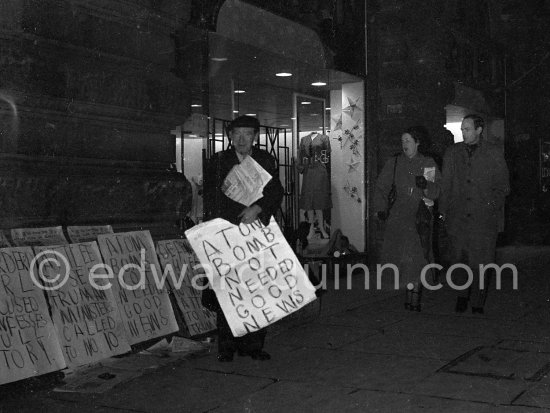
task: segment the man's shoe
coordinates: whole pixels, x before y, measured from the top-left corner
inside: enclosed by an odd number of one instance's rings
[[[219,354],[218,354],[217,358],[219,362],[232,362],[234,357],[232,353],[221,353]]]
[[[463,313],[467,310],[468,304],[468,299],[464,297],[458,297],[456,303],[455,312],[459,313]]]
[[[268,352],[263,351],[259,350],[261,351],[256,351],[250,352],[250,355],[253,360],[259,360],[261,361],[270,360],[271,358],[270,354],[266,353]]]
[[[484,308],[482,307],[472,307],[472,314],[484,314]]]

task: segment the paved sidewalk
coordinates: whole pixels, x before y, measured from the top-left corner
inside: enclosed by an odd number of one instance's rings
[[[550,288],[549,279],[550,249],[542,247],[510,247],[499,250],[500,261],[517,264],[519,271],[519,290],[513,290],[510,276],[505,274],[502,291],[490,291],[485,315],[454,314],[455,294],[445,289],[425,295],[423,311],[419,313],[404,311],[401,292],[363,290],[361,277],[355,276],[353,290],[331,290],[323,296],[321,312],[309,310],[310,322],[296,318],[273,328],[267,338],[266,349],[273,357],[271,361],[262,362],[236,356],[233,363],[221,363],[216,360],[215,343],[190,357],[164,360],[156,368],[100,394],[60,393],[48,388],[26,389],[15,386],[0,390],[0,412],[18,411],[139,412],[449,412],[550,412]]]

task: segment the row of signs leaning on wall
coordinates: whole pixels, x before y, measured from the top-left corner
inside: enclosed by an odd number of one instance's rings
[[[62,369],[86,365],[105,358],[129,352],[132,345],[180,331],[167,290],[173,291],[182,319],[184,335],[195,336],[215,329],[215,316],[200,305],[200,293],[189,284],[192,277],[179,278],[182,284],[175,289],[175,279],[167,277],[168,285],[161,288],[151,282],[150,272],[159,269],[158,279],[162,279],[160,261],[163,270],[169,264],[178,276],[185,265],[192,271],[196,258],[188,242],[180,239],[157,242],[155,249],[149,230],[114,234],[110,226],[92,227],[67,227],[67,234],[73,243],[68,243],[61,227],[22,229],[11,229],[11,243],[2,232],[0,238],[0,308],[0,384],[6,383]],[[121,284],[116,277],[122,268],[124,272]],[[140,286],[140,271],[147,272]],[[112,275],[108,279],[100,274]]]
[[[305,272],[273,218],[266,227],[259,222],[236,226],[220,218],[196,226],[186,231],[187,239],[164,240],[154,243],[149,231],[114,233],[110,226],[67,227],[68,242],[62,227],[11,229],[11,240],[0,230],[0,375],[0,385],[66,368],[76,368],[131,351],[132,345],[178,332],[190,338],[216,329],[216,314],[202,307],[201,298],[205,275],[209,280],[234,335],[241,336],[273,323],[303,307],[315,299],[315,289],[308,280]]]

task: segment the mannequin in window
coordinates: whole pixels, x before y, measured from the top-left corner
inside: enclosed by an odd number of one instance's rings
[[[299,147],[298,171],[303,175],[301,190],[299,200],[299,206],[301,210],[301,218],[302,220],[304,215],[302,211],[306,211],[307,217],[307,221],[310,225],[308,239],[311,239],[315,233],[315,218],[317,218],[319,229],[323,238],[330,238],[326,232],[323,214],[323,210],[332,208],[330,181],[329,177],[330,143],[329,136],[313,132],[301,139]]]

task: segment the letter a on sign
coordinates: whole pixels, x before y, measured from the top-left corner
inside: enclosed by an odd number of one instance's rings
[[[234,336],[242,336],[265,327],[300,309],[315,299],[315,291],[298,259],[287,242],[274,219],[265,227],[258,221],[250,225],[241,224],[237,226],[218,218],[193,227],[186,232],[186,236],[204,268],[210,283],[215,292],[221,307]],[[214,255],[204,245],[215,245],[219,252]]]

